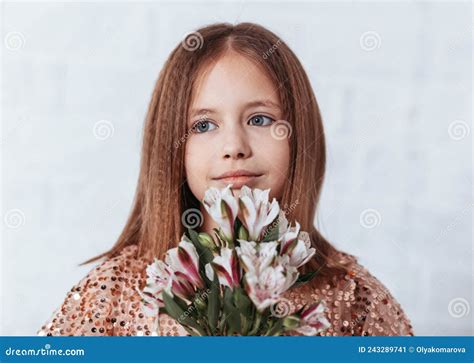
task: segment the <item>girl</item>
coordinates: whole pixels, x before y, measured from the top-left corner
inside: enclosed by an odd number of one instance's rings
[[[204,27],[193,33],[174,49],[165,64],[156,83],[146,117],[140,173],[133,208],[124,229],[115,245],[108,251],[83,263],[89,263],[105,257],[103,261],[69,291],[64,302],[39,331],[39,335],[189,335],[180,324],[161,312],[158,318],[145,315],[138,291],[145,287],[146,267],[155,257],[162,258],[167,250],[176,246],[193,216],[198,218],[198,230],[210,233],[215,225],[201,204],[206,189],[212,186],[221,188],[232,182],[235,196],[244,184],[252,188],[271,189],[270,198],[276,198],[289,221],[299,221],[302,230],[308,232],[317,253],[301,272],[317,271],[317,276],[309,283],[287,292],[283,299],[291,313],[303,306],[321,300],[326,301],[326,315],[332,326],[321,335],[413,335],[412,326],[398,303],[384,285],[359,264],[354,256],[337,250],[320,234],[313,224],[325,173],[325,140],[319,108],[306,73],[296,56],[281,39],[264,27],[252,23],[218,24]]]

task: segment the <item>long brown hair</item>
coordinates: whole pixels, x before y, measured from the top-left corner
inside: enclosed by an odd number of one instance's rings
[[[291,154],[288,180],[280,204],[290,222],[297,220],[303,230],[308,232],[317,251],[315,256],[302,272],[317,271],[319,275],[330,275],[347,272],[344,265],[340,265],[334,257],[337,251],[320,233],[313,225],[324,179],[326,164],[326,147],[323,126],[319,108],[307,75],[297,57],[285,43],[273,33],[262,26],[252,23],[237,24],[219,23],[206,26],[188,35],[172,52],[161,71],[155,85],[145,122],[140,171],[132,209],[127,222],[115,245],[109,250],[82,263],[87,264],[104,257],[115,257],[125,246],[138,245],[138,256],[149,259],[155,257],[162,258],[167,250],[176,246],[185,230],[181,221],[183,213],[190,208],[199,208],[200,203],[191,192],[185,179],[184,160],[186,133],[186,122],[194,84],[204,66],[216,60],[228,50],[235,51],[260,65],[276,86],[285,119],[291,126],[289,137]]]

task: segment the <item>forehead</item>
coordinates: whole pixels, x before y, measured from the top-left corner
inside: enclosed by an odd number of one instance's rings
[[[237,53],[233,52],[223,56],[214,63],[204,68],[199,75],[193,90],[193,95],[191,105],[191,109],[203,107],[216,108],[239,107],[258,100],[267,100],[275,104],[279,104],[277,88],[260,65]]]

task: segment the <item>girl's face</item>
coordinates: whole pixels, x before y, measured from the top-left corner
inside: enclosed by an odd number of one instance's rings
[[[196,198],[202,202],[206,190],[211,186],[221,188],[232,182],[234,195],[239,196],[242,184],[251,188],[270,189],[270,198],[281,199],[288,175],[290,152],[288,138],[281,138],[275,133],[273,123],[283,117],[278,98],[277,90],[271,81],[259,67],[246,58],[233,51],[222,57],[202,74],[194,89],[187,126],[188,134],[185,152],[185,169],[188,185]],[[249,177],[219,178],[223,173],[245,170],[255,175]]]

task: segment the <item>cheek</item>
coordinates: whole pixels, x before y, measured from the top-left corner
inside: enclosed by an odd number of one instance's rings
[[[185,168],[186,176],[189,187],[197,199],[200,200],[203,198],[207,183],[208,169],[209,165],[211,165],[208,160],[210,152],[209,148],[206,144],[198,143],[191,139],[189,139],[185,148]]]
[[[284,189],[287,184],[289,175],[290,153],[289,141],[287,139],[281,140],[277,140],[269,136],[260,139],[254,143],[255,156],[259,159],[259,164],[264,165],[268,173],[268,177],[265,188],[271,188],[270,196],[279,199],[282,197]]]
[[[275,171],[279,171],[281,175],[286,177],[288,170],[289,163],[290,157],[290,152],[289,145],[287,140],[279,140],[270,145],[269,146],[269,151],[270,155],[273,155],[273,160],[272,165]]]
[[[278,199],[282,197],[284,189],[288,182],[289,172],[290,156],[290,152],[287,139],[286,140],[278,141],[276,142],[280,145],[274,147],[274,149],[270,151],[270,155],[273,155],[272,159],[271,168],[271,172],[272,184],[274,191],[272,194]]]

